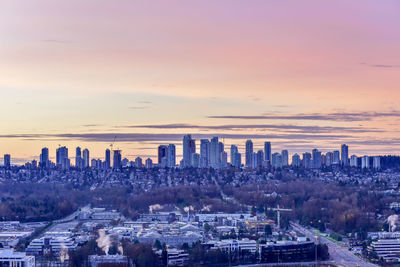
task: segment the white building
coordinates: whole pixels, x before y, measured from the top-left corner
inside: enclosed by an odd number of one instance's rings
[[[373,167],[376,171],[377,170],[381,168],[380,160],[380,157],[379,156],[375,156],[374,158],[373,156]]]
[[[361,162],[361,168],[363,169],[367,168],[367,170],[370,166],[369,165],[369,157],[367,156],[363,156]]]
[[[372,242],[370,247],[368,249],[371,251],[375,251],[379,258],[389,262],[400,262],[400,239],[383,239]]]
[[[63,237],[59,236],[61,237],[44,237],[32,240],[32,241],[28,246],[26,250],[26,253],[30,255],[47,255],[51,254],[56,255],[60,254],[60,252],[63,252],[71,250],[76,250],[77,246],[71,238],[67,237]]]
[[[0,252],[0,266],[19,267],[34,267],[35,265],[35,257],[33,256],[27,256],[26,253],[20,252],[14,252],[13,249],[1,249]]]
[[[358,163],[357,165],[357,157],[356,155],[352,155],[350,159],[350,166],[353,167],[357,167]]]

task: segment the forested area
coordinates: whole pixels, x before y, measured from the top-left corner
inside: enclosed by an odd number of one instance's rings
[[[233,200],[228,201],[223,199],[219,187],[210,185],[204,186],[187,186],[165,187],[138,194],[134,194],[131,186],[91,190],[85,187],[76,189],[68,185],[13,183],[0,185],[1,202],[0,207],[0,220],[38,221],[59,219],[70,214],[79,207],[88,204],[99,207],[105,207],[119,209],[127,218],[135,218],[139,213],[148,212],[150,205],[158,204],[169,210],[191,206],[198,212],[227,212],[248,211],[252,208],[253,212],[266,213],[272,220],[276,214],[268,209],[278,206],[293,209],[293,211],[282,214],[282,222],[286,223],[290,219],[298,220],[302,223],[322,227],[328,226],[339,233],[346,233],[354,231],[362,232],[377,230],[376,215],[379,213],[385,216],[390,203],[396,201],[395,197],[383,194],[378,191],[366,186],[336,183],[325,183],[321,181],[310,182],[305,179],[297,179],[293,180],[270,180],[262,184],[235,186],[228,184],[222,186],[223,192]]]

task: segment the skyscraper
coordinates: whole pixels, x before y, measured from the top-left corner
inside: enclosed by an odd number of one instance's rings
[[[282,166],[288,166],[289,164],[289,157],[288,150],[282,150],[281,154],[282,156]]]
[[[90,163],[90,157],[89,150],[85,148],[83,151],[83,166],[84,168],[88,168],[90,164],[89,161]]]
[[[200,161],[200,155],[197,153],[193,153],[191,159],[192,157],[191,165],[192,167],[197,168],[199,167]]]
[[[111,153],[109,149],[106,149],[105,152],[105,165],[108,170],[111,166]]]
[[[175,167],[176,163],[176,149],[174,144],[170,144],[168,145],[167,158],[167,164],[169,168],[171,168]]]
[[[374,156],[373,159],[373,167],[376,171],[377,170],[381,168],[380,160],[380,157],[378,156]]]
[[[312,154],[313,166],[311,167],[318,169],[322,167],[322,158],[321,153],[318,149],[314,149],[312,150]]]
[[[195,150],[195,144],[190,134],[183,136],[183,167],[190,167],[191,165],[191,161],[192,153],[194,153],[195,153],[195,151],[193,152],[193,148]]]
[[[210,167],[215,168],[219,168],[220,166],[220,150],[219,152],[220,147],[218,139],[218,137],[214,137],[211,139],[210,146],[210,152],[209,156],[210,162]]]
[[[48,168],[49,164],[49,152],[48,148],[45,147],[44,149],[43,147],[40,155],[40,162],[39,164],[41,168]]]
[[[67,169],[67,167],[69,168],[68,164],[69,166],[68,152],[68,148],[64,146],[63,147],[59,147],[56,151],[56,163],[59,168],[61,167],[63,169]]]
[[[348,166],[349,164],[349,150],[347,145],[346,144],[342,144],[341,149],[341,162],[342,166]]]
[[[122,162],[121,150],[114,150],[113,153],[114,153],[113,156],[113,168],[116,169],[120,169],[122,167],[121,160]]]
[[[208,139],[201,139],[200,148],[200,167],[203,168],[208,168],[210,163],[210,158],[209,160],[210,154],[210,143]]]
[[[228,155],[224,150],[221,154],[221,162],[220,167],[222,168],[226,168],[228,165]]]
[[[350,158],[350,166],[353,167],[358,167],[358,159],[356,155],[352,155]]]
[[[164,145],[160,145],[158,148],[158,165],[160,165],[161,167],[164,157],[165,159],[165,163],[167,163],[167,159],[168,147]],[[165,167],[164,165],[163,167]]]
[[[224,148],[224,144],[223,142],[219,142],[219,154],[217,155],[218,157],[219,164],[218,164],[219,166],[217,167],[223,167],[223,155],[225,152]]]
[[[75,165],[75,167],[79,169],[82,168],[82,158],[81,149],[80,147],[76,147]]]
[[[325,165],[328,167],[332,165],[333,163],[333,153],[331,152],[327,152],[326,155]]]
[[[271,160],[272,160],[271,158],[272,156],[271,152],[272,154],[271,147],[271,142],[265,142],[264,145],[264,151],[265,159],[267,166],[270,166],[271,164]]]
[[[257,161],[256,165],[259,169],[260,168],[263,166],[264,158],[264,154],[263,150],[259,150],[257,153]]]
[[[276,169],[278,168],[282,168],[282,158],[281,154],[277,153],[274,153],[272,156],[272,167]]]
[[[305,153],[303,153],[303,160],[302,158],[303,167],[307,169],[312,167],[311,164],[311,154],[307,152]]]
[[[252,158],[253,152],[253,142],[251,140],[247,140],[246,143],[245,148],[246,146],[246,152],[245,161],[246,167],[251,167]]]
[[[230,160],[232,166],[235,166],[235,157],[238,152],[238,147],[235,145],[231,145],[230,154],[231,159]]]
[[[11,155],[9,154],[5,154],[4,157],[4,167],[6,168],[10,168],[11,166]]]
[[[149,158],[148,157],[145,161],[145,168],[147,168],[148,169],[153,167],[153,163],[151,159]]]
[[[370,166],[369,161],[369,157],[367,156],[363,156],[361,160],[361,168],[364,169],[368,169]]]
[[[241,155],[240,153],[236,153],[234,156],[234,163],[232,165],[237,168],[240,168],[241,166]]]
[[[334,150],[336,151],[333,151],[333,164],[338,165],[340,164],[340,152],[338,150]]]
[[[292,166],[295,167],[300,167],[300,161],[301,163],[300,158],[300,157],[297,153],[293,155],[292,158]]]
[[[140,157],[136,157],[135,162],[134,164],[136,168],[142,168],[143,166],[142,158]]]

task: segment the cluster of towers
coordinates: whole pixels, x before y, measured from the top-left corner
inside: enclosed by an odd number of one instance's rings
[[[291,166],[296,167],[301,167],[307,169],[317,169],[330,166],[357,167],[364,169],[372,168],[377,169],[381,169],[380,157],[370,157],[366,156],[360,157],[353,155],[349,158],[349,148],[346,144],[342,144],[340,150],[330,151],[324,154],[317,149],[313,149],[311,153],[307,152],[303,153],[302,157],[297,153],[292,156]],[[217,136],[207,139],[200,139],[200,151],[196,153],[196,140],[192,138],[192,135],[188,134],[183,136],[182,151],[182,159],[180,162],[180,167],[209,168],[225,168],[229,166],[228,161],[228,155],[225,149],[224,142],[221,142]],[[242,165],[242,155],[239,151],[238,146],[234,145],[230,145],[230,165],[237,168],[243,167],[256,169],[265,167],[277,169],[289,166],[289,154],[288,150],[272,153],[271,142],[264,142],[264,147],[256,152],[252,140],[247,140],[245,144],[245,153],[244,158],[245,162]],[[80,169],[84,169],[90,167],[98,169],[108,169],[110,168],[119,169],[126,166],[143,167],[149,168],[153,167],[153,161],[148,157],[143,165],[142,158],[137,157],[134,162],[122,157],[120,150],[114,150],[106,149],[104,160],[94,158],[90,159],[90,153],[88,149],[82,149],[77,146],[75,156],[75,168]],[[54,163],[49,160],[49,149],[45,147],[41,150],[39,165],[42,168],[51,168],[55,167],[66,170],[71,167],[71,161],[68,155],[68,148],[65,146],[59,146],[56,151],[56,161]],[[172,168],[176,167],[176,148],[174,144],[158,146],[158,166],[163,168],[167,167]],[[11,166],[11,156],[7,153],[4,157],[4,165],[6,168]],[[30,164],[34,167],[38,164],[35,160]]]
[[[93,167],[106,169],[111,168],[111,151],[108,149],[105,150],[105,160],[103,161],[100,159],[90,159],[90,153],[88,149],[84,149],[83,152],[80,147],[77,147],[75,157],[75,167],[79,169],[85,169],[83,168]],[[41,150],[39,165],[40,167],[45,168],[57,167],[65,170],[69,169],[71,165],[71,161],[68,155],[68,148],[65,146],[60,146],[56,151],[56,162],[54,163],[50,161],[49,156],[49,149],[45,147]],[[122,167],[122,159],[120,150],[113,150],[113,168],[118,169]]]

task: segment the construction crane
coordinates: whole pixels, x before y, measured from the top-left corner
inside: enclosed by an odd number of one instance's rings
[[[280,227],[280,212],[288,212],[292,211],[292,209],[282,208],[281,209],[279,205],[277,205],[277,208],[268,208],[268,210],[276,211],[277,213],[277,223],[279,229]]]

